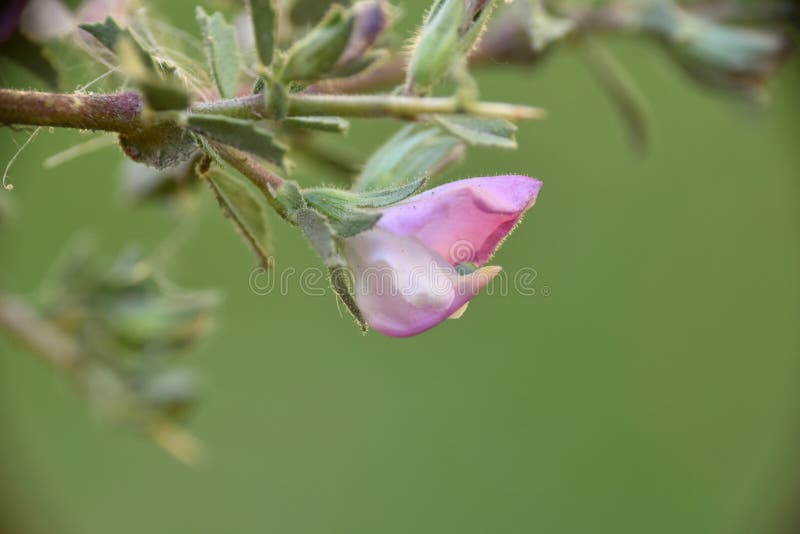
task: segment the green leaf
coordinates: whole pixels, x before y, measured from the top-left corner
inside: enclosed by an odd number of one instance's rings
[[[516,125],[504,119],[453,115],[448,116],[438,115],[433,119],[447,131],[474,146],[485,146],[506,149],[517,149],[517,144],[514,136],[517,129]]]
[[[257,53],[261,64],[265,66],[269,66],[273,59],[276,35],[277,35],[277,18],[275,9],[272,0],[248,0],[249,9],[253,24],[253,28]]]
[[[196,11],[197,20],[203,34],[206,54],[211,72],[220,94],[224,98],[232,98],[237,95],[239,67],[238,48],[234,27],[226,22],[222,14],[217,12],[210,16],[198,5]]]
[[[293,45],[287,52],[286,62],[281,74],[281,80],[288,81],[309,81],[321,78],[334,67],[348,43],[353,26],[354,18],[352,13],[335,3],[320,23],[307,34]]]
[[[350,122],[340,117],[320,116],[297,116],[283,119],[281,123],[285,125],[306,129],[329,132],[346,133],[350,126]]]
[[[315,188],[307,189],[302,192],[305,199],[310,205],[325,204],[338,204],[344,207],[357,208],[378,208],[388,206],[404,200],[418,191],[423,187],[427,179],[423,176],[412,180],[402,185],[392,188],[359,192],[330,188]]]
[[[272,132],[257,126],[251,121],[217,115],[191,114],[187,118],[187,123],[193,131],[244,151],[251,153],[267,160],[282,168],[284,164],[283,159],[286,150],[284,146],[275,140]]]
[[[52,62],[47,56],[46,52],[43,46],[29,39],[17,29],[6,42],[0,46],[0,55],[4,56],[26,69],[44,82],[52,89],[58,89],[59,75]]]
[[[269,207],[263,195],[258,191],[246,180],[237,175],[224,173],[217,170],[211,170],[205,177],[220,206],[258,259],[259,265],[267,269],[272,265],[271,234],[267,214]]]
[[[117,40],[116,49],[122,71],[134,82],[141,91],[148,107],[155,111],[180,110],[188,108],[191,103],[189,95],[183,87],[174,79],[162,79],[155,70],[142,59],[141,49],[130,36],[122,36]]]
[[[382,216],[379,212],[368,212],[355,207],[346,203],[332,202],[327,201],[332,199],[323,195],[318,194],[316,195],[305,196],[308,204],[326,216],[331,226],[337,235],[341,237],[351,237],[372,228]]]
[[[369,158],[361,174],[355,182],[354,189],[360,192],[393,188],[419,178],[432,176],[459,160],[463,157],[464,145],[460,140],[443,133],[439,127],[422,127],[418,125],[407,125],[392,137]]]
[[[93,36],[112,52],[115,52],[116,46],[120,36],[127,33],[125,30],[121,29],[114,19],[108,16],[103,23],[84,24],[80,24],[79,27]]]
[[[148,69],[155,70],[155,66],[152,58],[148,52],[143,48],[133,36],[128,29],[122,29],[112,17],[107,17],[103,23],[85,24],[80,24],[79,27],[92,35],[107,48],[114,53],[118,53],[117,49],[121,41],[125,38],[129,39],[139,57],[140,62]]]

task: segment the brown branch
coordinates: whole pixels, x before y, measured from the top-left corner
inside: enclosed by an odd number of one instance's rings
[[[145,124],[142,117],[143,103],[141,95],[135,92],[126,92],[114,94],[66,94],[0,89],[0,124],[14,124],[61,127],[129,133],[139,130]]]

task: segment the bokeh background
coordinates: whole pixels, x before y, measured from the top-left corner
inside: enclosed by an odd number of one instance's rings
[[[653,44],[613,37],[610,46],[635,75],[652,106],[653,144],[644,155],[632,152],[616,117],[579,58],[568,49],[560,50],[536,71],[501,67],[480,71],[483,97],[546,106],[548,120],[521,125],[518,152],[471,150],[466,162],[448,173],[447,178],[523,172],[545,181],[539,202],[494,259],[512,274],[525,266],[536,269],[536,294],[480,295],[465,315],[414,339],[396,340],[372,333],[363,338],[330,297],[304,295],[294,283],[287,294],[255,295],[247,284],[254,260],[208,197],[169,272],[175,282],[191,288],[220,287],[225,297],[216,334],[186,361],[205,377],[203,401],[190,423],[208,451],[197,468],[183,466],[137,435],[96,421],[68,384],[28,354],[0,338],[0,510],[24,532],[140,534],[144,532],[381,533],[715,534],[796,532],[800,527],[800,433],[800,151],[800,64],[795,59],[778,74],[768,109],[759,112],[702,91],[681,76]],[[76,232],[93,229],[109,255],[132,241],[151,251],[176,229],[177,220],[159,207],[129,209],[118,198],[119,149],[111,147],[45,172],[41,160],[86,138],[77,132],[43,132],[17,159],[11,172],[17,209],[16,223],[0,232],[2,284],[22,293],[34,291],[65,244]],[[296,232],[276,220],[277,268],[316,266],[312,252]],[[346,143],[363,156],[398,127],[387,122],[356,122]],[[191,1],[153,2],[176,26],[195,32]],[[0,160],[4,165],[17,150],[8,131],[0,131]],[[424,2],[408,2],[403,26],[410,29],[420,20]],[[24,87],[30,79],[3,64],[4,83]],[[308,183],[328,181],[312,168],[301,168],[297,178]]]

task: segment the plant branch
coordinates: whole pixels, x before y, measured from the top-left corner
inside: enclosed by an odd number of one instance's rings
[[[19,298],[8,296],[0,296],[0,330],[4,331],[21,346],[36,354],[46,363],[60,370],[69,370],[77,364],[80,358],[80,353],[75,343],[58,328],[42,317],[28,304]]]
[[[491,102],[467,102],[455,97],[414,97],[383,94],[355,95],[337,95],[301,93],[289,96],[288,111],[289,116],[389,117],[404,120],[414,120],[424,115],[437,114],[454,114],[469,113],[480,116],[500,118],[516,121],[543,118],[544,110],[534,107]],[[193,112],[219,114],[239,118],[257,119],[266,117],[266,107],[264,95],[258,94],[239,98],[198,104],[193,108]]]
[[[40,357],[44,363],[60,372],[68,375],[75,372],[82,357],[80,349],[73,340],[52,323],[38,313],[35,309],[22,299],[7,295],[0,295],[0,329],[21,346]],[[168,454],[189,465],[196,463],[202,452],[202,446],[193,435],[181,426],[166,418],[157,417],[146,426],[146,433]]]
[[[156,124],[159,119],[148,119],[143,112],[143,102],[140,94],[133,92],[110,94],[64,94],[0,89],[0,124],[47,126],[129,133],[134,133]],[[542,118],[544,114],[542,108],[489,102],[464,102],[454,97],[425,98],[389,95],[334,95],[296,94],[290,96],[288,112],[292,116],[314,115],[360,117],[390,117],[405,120],[414,120],[427,114],[449,114],[470,113],[481,116],[503,118],[513,121]],[[267,116],[265,96],[258,94],[239,98],[199,103],[190,110],[197,113],[211,113],[257,120]]]
[[[0,89],[0,124],[47,126],[130,133],[138,130],[144,126],[142,96],[135,92],[127,92],[112,94],[84,94],[80,93],[66,94]]]

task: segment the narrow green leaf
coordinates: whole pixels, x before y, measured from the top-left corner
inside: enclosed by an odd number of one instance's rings
[[[350,126],[350,122],[340,117],[318,116],[298,116],[296,117],[288,117],[283,119],[282,124],[294,127],[320,131],[342,133],[346,133]]]
[[[517,145],[514,135],[517,129],[516,125],[504,119],[453,115],[449,116],[437,115],[433,119],[447,131],[474,146],[486,146],[507,149],[516,149]]]
[[[272,262],[271,235],[267,214],[269,207],[265,198],[246,180],[237,175],[224,173],[217,170],[211,170],[205,177],[221,208],[256,256],[260,265],[265,268],[269,268]]]
[[[422,127],[418,125],[407,125],[392,137],[369,158],[361,174],[355,182],[354,190],[359,192],[393,188],[421,177],[429,177],[461,159],[464,151],[464,144],[458,139],[443,133],[439,127]]]
[[[203,34],[206,54],[211,72],[220,94],[224,98],[235,98],[238,87],[239,63],[237,42],[234,27],[227,23],[222,15],[217,12],[210,16],[198,5],[196,11],[197,20]]]
[[[283,168],[283,158],[286,151],[285,147],[275,140],[271,131],[258,127],[251,121],[227,117],[218,115],[190,114],[187,119],[188,126],[194,131],[223,143],[253,154],[263,158]]]
[[[41,45],[30,40],[17,29],[6,42],[0,46],[0,56],[4,56],[26,69],[44,82],[52,89],[57,89],[58,85],[59,75],[52,62],[48,57],[45,48]]]
[[[275,39],[277,32],[277,18],[275,9],[272,0],[248,0],[249,9],[253,24],[253,28],[257,53],[261,64],[265,66],[269,66],[273,59]]]

